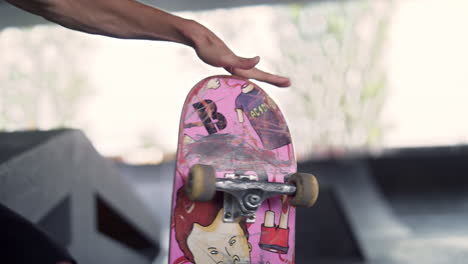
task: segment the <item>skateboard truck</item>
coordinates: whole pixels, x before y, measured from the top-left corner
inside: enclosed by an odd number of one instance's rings
[[[269,182],[258,181],[256,176],[252,175],[247,175],[225,174],[225,178],[220,178],[216,179],[216,190],[224,192],[224,222],[234,222],[237,218],[242,217],[249,223],[255,222],[256,211],[265,200],[273,196],[280,195],[293,195],[296,191],[296,187],[290,184]]]
[[[245,218],[248,223],[255,222],[256,211],[265,200],[273,196],[280,195],[288,195],[292,197],[289,201],[292,206],[311,207],[316,201],[318,194],[318,185],[314,175],[303,173],[294,173],[288,177],[288,183],[280,183],[264,181],[259,181],[256,175],[242,175],[231,173],[224,174],[224,178],[216,178],[216,174],[214,168],[208,165],[197,164],[191,167],[185,187],[186,194],[190,200],[201,201],[208,201],[213,198],[216,191],[220,191],[224,192],[224,214],[223,218],[224,222],[233,222],[240,217]]]

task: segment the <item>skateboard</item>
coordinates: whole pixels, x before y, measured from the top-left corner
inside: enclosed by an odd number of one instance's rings
[[[219,263],[233,263],[237,264],[254,263],[294,263],[295,247],[295,221],[296,207],[310,207],[317,200],[318,186],[315,176],[298,172],[291,138],[287,124],[279,108],[267,94],[257,85],[247,80],[231,76],[213,76],[204,79],[194,86],[187,97],[181,115],[172,205],[169,258],[169,264],[194,263],[198,264]]]

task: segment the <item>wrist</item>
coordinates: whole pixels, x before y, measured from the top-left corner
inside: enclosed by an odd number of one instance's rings
[[[198,23],[196,21],[179,17],[175,17],[175,18],[172,24],[173,26],[180,36],[180,40],[175,42],[177,42],[194,48],[195,47],[196,35],[194,31],[197,26]]]
[[[177,25],[178,31],[183,35],[186,40],[185,44],[195,49],[198,47],[202,46],[204,43],[209,42],[209,33],[208,35],[209,30],[205,27],[199,23],[193,20],[187,19],[183,19],[183,21]]]

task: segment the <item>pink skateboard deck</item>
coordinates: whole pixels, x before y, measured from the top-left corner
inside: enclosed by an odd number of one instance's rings
[[[278,107],[262,89],[253,83],[243,79],[231,76],[213,76],[205,79],[196,84],[187,96],[182,112],[180,124],[177,160],[173,194],[169,260],[169,264],[195,263],[199,264],[218,263],[259,263],[294,263],[295,247],[295,207],[291,206],[286,195],[277,195],[264,200],[251,218],[239,217],[230,221],[224,221],[230,216],[222,206],[225,201],[224,192],[217,192],[213,199],[206,202],[192,201],[187,198],[184,189],[190,169],[195,163],[213,166],[217,178],[225,178],[229,175],[251,175],[260,182],[284,183],[287,176],[295,173],[297,167],[290,135],[286,122]]]

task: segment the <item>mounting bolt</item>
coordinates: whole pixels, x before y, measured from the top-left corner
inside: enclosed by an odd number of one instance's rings
[[[258,194],[254,193],[250,193],[250,194],[245,195],[243,199],[243,202],[246,208],[250,210],[254,210],[260,206],[261,205],[262,197]]]

